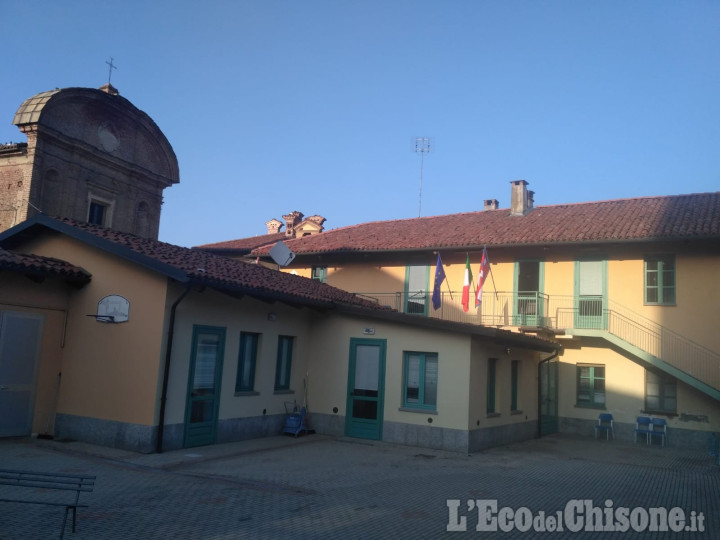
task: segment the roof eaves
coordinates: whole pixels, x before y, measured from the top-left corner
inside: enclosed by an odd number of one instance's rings
[[[347,306],[337,306],[337,312],[352,316],[359,316],[401,323],[419,327],[477,336],[485,339],[494,340],[500,343],[549,353],[559,351],[562,347],[560,343],[497,328],[467,323],[452,322],[434,318],[408,314],[395,311],[381,311],[363,310]]]
[[[26,221],[0,234],[0,243],[23,233],[28,233],[37,227],[43,227],[58,232],[92,246],[135,263],[150,270],[160,273],[182,283],[186,283],[191,280],[186,272],[175,267],[161,262],[154,258],[139,253],[126,246],[119,244],[78,228],[49,217],[43,214],[37,214]]]

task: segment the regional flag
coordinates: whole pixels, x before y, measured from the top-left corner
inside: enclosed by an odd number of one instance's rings
[[[478,307],[482,304],[482,293],[483,285],[490,271],[489,261],[486,249],[484,246],[483,250],[480,266],[478,277],[478,281],[477,285],[475,306]]]
[[[439,251],[437,260],[434,287],[432,295],[432,301],[434,310],[440,309],[441,305],[441,284],[446,278],[444,270],[441,259]]]
[[[472,276],[469,261],[469,254],[466,254],[466,264],[464,276],[464,280],[462,292],[462,304],[464,312],[468,312],[469,309],[470,285],[472,282]]]

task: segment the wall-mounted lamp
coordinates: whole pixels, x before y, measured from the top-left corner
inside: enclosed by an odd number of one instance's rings
[[[273,313],[268,313],[268,317],[267,317],[269,321],[276,321],[277,319],[277,314]]]
[[[511,348],[508,346],[506,346],[505,349],[505,354],[509,357],[511,353]]]

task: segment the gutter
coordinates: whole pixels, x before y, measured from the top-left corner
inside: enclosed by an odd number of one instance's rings
[[[192,288],[192,283],[188,283],[182,294],[176,299],[171,308],[167,341],[164,369],[158,424],[158,428],[156,446],[156,453],[163,453],[163,442],[166,404],[169,380],[170,365],[172,350],[176,314],[176,310],[181,301],[189,294]]]

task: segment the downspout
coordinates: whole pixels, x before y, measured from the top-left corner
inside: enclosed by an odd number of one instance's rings
[[[188,295],[192,288],[192,284],[188,283],[185,290],[176,300],[171,307],[167,340],[162,389],[158,425],[158,429],[156,445],[156,453],[163,453],[163,441],[166,405],[169,377],[174,331],[175,320],[176,314],[176,310],[181,301]]]
[[[538,425],[538,438],[542,437],[542,432],[541,428],[542,424],[542,384],[541,369],[543,364],[552,360],[559,355],[559,349],[556,349],[555,352],[548,357],[540,361],[538,365],[538,387],[537,391],[538,411],[537,419]]]

